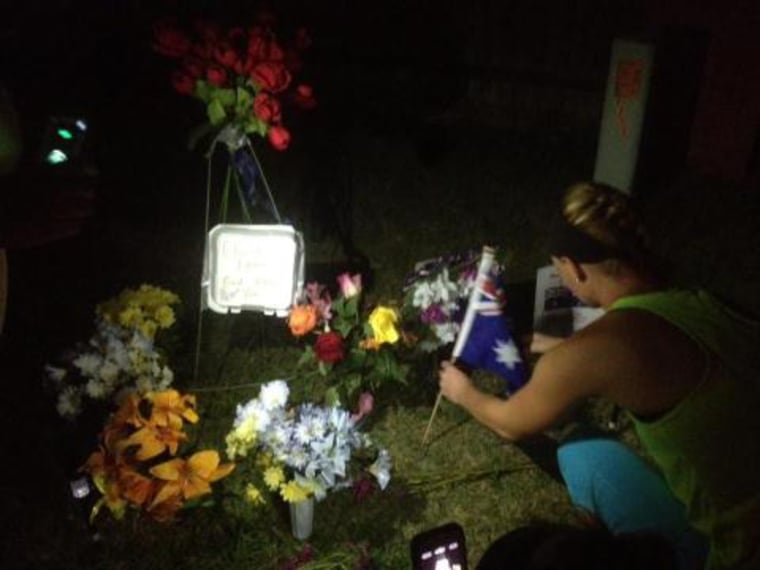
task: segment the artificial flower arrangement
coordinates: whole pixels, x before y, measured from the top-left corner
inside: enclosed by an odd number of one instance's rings
[[[81,470],[88,473],[101,496],[93,508],[90,516],[91,522],[105,506],[116,519],[122,519],[129,507],[160,522],[173,519],[179,510],[190,502],[210,493],[212,483],[229,475],[235,467],[234,463],[221,464],[219,453],[211,448],[184,455],[180,450],[189,440],[184,424],[198,422],[195,395],[181,394],[175,390],[166,390],[142,395],[132,392],[124,395],[120,406],[110,417],[100,435],[99,449],[91,454]]]
[[[417,263],[413,272],[404,281],[403,321],[419,336],[418,348],[425,352],[433,352],[455,341],[458,334],[470,294],[474,286],[477,273],[479,250],[473,249],[464,252],[430,259]]]
[[[306,30],[298,29],[291,45],[283,45],[273,30],[273,16],[264,13],[257,23],[248,28],[239,27],[223,30],[213,23],[199,21],[191,34],[168,22],[157,24],[154,29],[154,48],[159,54],[178,60],[179,68],[172,74],[172,84],[179,93],[191,96],[205,103],[207,116],[211,127],[237,126],[246,134],[256,134],[267,138],[275,149],[284,150],[289,146],[291,136],[282,119],[283,101],[289,101],[306,110],[316,105],[312,87],[307,84],[294,82],[293,77],[301,68],[301,53],[311,44]]]
[[[124,392],[135,391],[141,394],[168,388],[173,381],[173,372],[166,363],[165,357],[156,345],[156,338],[175,323],[174,306],[180,302],[179,297],[173,292],[145,284],[136,289],[125,289],[117,296],[97,306],[96,311],[96,331],[87,344],[69,353],[62,364],[46,366],[47,377],[57,393],[57,409],[60,415],[67,418],[75,418],[81,413],[86,399],[109,405]]]
[[[274,380],[262,385],[258,397],[238,406],[232,430],[226,435],[227,453],[230,460],[246,458],[253,469],[245,490],[246,497],[252,504],[266,503],[265,493],[269,491],[281,497],[284,501],[294,503],[313,497],[320,501],[330,491],[354,486],[355,493],[365,493],[371,475],[383,491],[390,481],[391,460],[387,450],[375,448],[369,436],[359,431],[357,418],[338,406],[318,406],[308,402],[288,408],[289,388],[284,380]]]
[[[399,310],[391,304],[364,304],[361,275],[345,273],[336,278],[340,289],[334,300],[327,287],[315,282],[305,285],[305,299],[291,308],[288,322],[291,333],[298,338],[308,340],[299,362],[299,368],[322,378],[327,387],[324,395],[327,402],[353,402],[361,392],[358,402],[360,410],[371,407],[371,395],[385,382],[406,383],[409,366],[401,361],[400,354],[414,344],[414,339],[401,326]]]

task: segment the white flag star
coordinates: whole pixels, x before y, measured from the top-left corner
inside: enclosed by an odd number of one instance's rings
[[[501,363],[510,369],[514,368],[514,366],[522,361],[516,346],[510,338],[508,342],[497,340],[493,349],[496,355],[497,362]]]

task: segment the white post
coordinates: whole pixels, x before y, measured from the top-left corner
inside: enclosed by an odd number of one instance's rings
[[[654,53],[654,45],[636,41],[616,39],[613,43],[605,98],[601,122],[594,176],[595,181],[608,184],[626,192],[630,193],[634,182],[645,110],[650,83]]]

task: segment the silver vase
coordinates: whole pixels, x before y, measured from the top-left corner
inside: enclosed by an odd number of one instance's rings
[[[311,536],[313,529],[314,503],[314,498],[310,497],[301,501],[289,503],[291,527],[293,536],[299,540],[306,540]]]

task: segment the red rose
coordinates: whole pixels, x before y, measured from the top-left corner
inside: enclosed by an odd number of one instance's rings
[[[212,66],[207,70],[206,74],[208,82],[213,85],[219,87],[224,85],[227,79],[227,74],[225,70],[217,66]]]
[[[210,59],[213,57],[214,49],[214,44],[210,42],[205,43],[198,43],[193,45],[192,49],[192,53],[203,60]]]
[[[195,89],[195,84],[196,82],[194,78],[186,73],[180,72],[179,71],[172,74],[171,82],[176,91],[182,94],[192,95]]]
[[[310,85],[304,84],[299,84],[296,88],[294,96],[294,101],[301,107],[305,109],[312,109],[316,107],[317,103],[313,95],[313,89]]]
[[[233,69],[237,75],[241,75],[245,76],[250,75],[251,70],[253,66],[253,62],[251,58],[247,57],[246,59],[238,59],[233,66]]]
[[[199,78],[204,75],[205,70],[205,66],[204,62],[196,58],[192,57],[188,57],[183,61],[183,65],[184,69],[187,73],[194,78]]]
[[[256,116],[267,123],[278,122],[281,120],[281,109],[279,100],[267,93],[262,91],[255,96],[253,104],[253,110]]]
[[[284,57],[284,52],[277,42],[273,39],[271,33],[257,27],[251,30],[248,45],[248,53],[256,62],[275,61],[282,61]]]
[[[239,59],[236,51],[230,44],[224,43],[215,48],[214,53],[214,57],[219,64],[231,68],[235,66]]]
[[[314,347],[317,358],[322,361],[328,363],[333,363],[341,361],[344,357],[344,353],[343,340],[339,333],[332,331],[321,334],[318,336]]]
[[[264,62],[256,65],[252,70],[251,77],[254,83],[260,88],[265,89],[273,93],[277,93],[282,91],[287,88],[291,80],[290,72],[281,64],[274,62]]]
[[[291,137],[289,131],[283,127],[279,126],[271,126],[268,130],[267,135],[270,142],[276,150],[284,150],[289,146]]]
[[[191,43],[188,37],[184,33],[167,23],[159,23],[154,26],[154,33],[155,41],[153,45],[155,50],[163,55],[171,57],[181,57],[188,53],[191,47]]]

